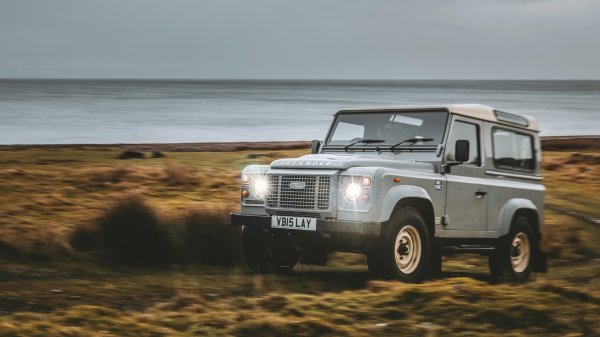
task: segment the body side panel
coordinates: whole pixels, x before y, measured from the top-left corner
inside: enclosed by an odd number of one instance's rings
[[[520,209],[529,209],[537,213],[539,221],[539,227],[541,232],[543,221],[544,198],[545,188],[541,182],[540,167],[540,141],[537,133],[516,129],[516,131],[527,134],[533,137],[534,143],[536,166],[534,171],[527,173],[516,171],[503,170],[495,167],[493,159],[494,151],[494,146],[492,138],[492,129],[497,125],[493,123],[484,123],[484,135],[487,141],[485,147],[485,165],[487,179],[487,183],[489,191],[487,226],[487,230],[496,232],[498,237],[505,235],[508,233],[515,212]],[[512,129],[509,127],[501,126],[506,129]]]

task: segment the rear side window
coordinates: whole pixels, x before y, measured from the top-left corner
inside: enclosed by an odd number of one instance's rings
[[[522,171],[533,171],[535,167],[533,144],[533,138],[532,136],[500,128],[493,128],[492,133],[494,153],[494,164],[497,168]]]

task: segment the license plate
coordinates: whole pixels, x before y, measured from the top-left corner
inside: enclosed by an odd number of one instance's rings
[[[297,230],[316,231],[316,227],[317,219],[315,218],[296,217],[284,216],[272,216],[271,226],[272,228],[291,229]]]

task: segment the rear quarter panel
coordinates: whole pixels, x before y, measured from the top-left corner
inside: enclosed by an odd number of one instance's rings
[[[512,128],[502,124],[502,128],[512,130],[532,136],[534,140],[534,146],[536,166],[533,172],[520,172],[509,170],[503,170],[496,167],[493,160],[494,152],[494,146],[492,138],[492,128],[496,125],[492,123],[484,123],[482,138],[485,138],[485,177],[487,178],[490,192],[488,196],[488,211],[487,230],[497,232],[497,236],[502,236],[508,234],[514,214],[518,209],[531,209],[537,212],[539,221],[539,228],[541,233],[543,225],[544,201],[545,188],[542,183],[541,168],[541,144],[539,136],[536,132]]]

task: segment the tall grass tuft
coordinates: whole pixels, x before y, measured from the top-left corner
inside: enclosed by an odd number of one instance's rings
[[[185,263],[186,262],[198,263],[210,265],[234,265],[240,261],[241,253],[240,228],[228,226],[228,216],[227,210],[218,208],[214,209],[193,210],[186,214],[179,220],[180,224],[180,230],[179,234],[180,246],[182,250],[181,255]]]
[[[103,256],[113,262],[129,265],[146,266],[162,265],[169,262],[172,258],[172,244],[169,232],[162,226],[159,218],[151,207],[146,204],[142,197],[134,195],[119,200],[98,219],[97,224],[100,241],[100,249]]]
[[[71,247],[80,252],[84,252],[91,251],[97,248],[98,242],[98,233],[91,228],[83,227],[79,227],[74,230],[71,234],[69,238],[69,243]]]
[[[107,262],[132,266],[157,266],[174,262],[186,264],[198,264],[230,266],[241,262],[241,243],[240,228],[228,226],[228,209],[218,208],[192,210],[176,217],[160,216],[139,195],[132,195],[117,201],[100,216],[92,227],[83,225],[71,232],[69,240],[70,246],[76,251],[81,252],[94,251]]]

